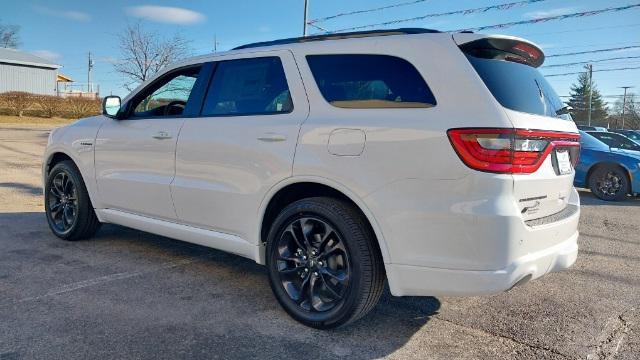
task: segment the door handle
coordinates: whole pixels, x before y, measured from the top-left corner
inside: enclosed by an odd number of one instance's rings
[[[286,135],[282,134],[274,133],[265,133],[257,138],[258,140],[266,142],[279,142],[284,141],[287,139]]]
[[[171,137],[171,136],[168,132],[164,131],[158,131],[155,135],[151,136],[155,139],[161,139],[159,140],[166,139],[170,139]]]

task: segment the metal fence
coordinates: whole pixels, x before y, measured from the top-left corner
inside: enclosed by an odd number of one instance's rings
[[[99,85],[92,83],[72,83],[58,82],[57,87],[57,96],[65,98],[74,97],[78,98],[97,99],[99,98]]]

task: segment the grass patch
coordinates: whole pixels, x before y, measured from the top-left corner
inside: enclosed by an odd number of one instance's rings
[[[0,124],[24,124],[47,125],[64,125],[69,124],[77,120],[74,119],[58,118],[57,117],[49,118],[36,117],[26,116],[20,117],[16,116],[0,115]]]

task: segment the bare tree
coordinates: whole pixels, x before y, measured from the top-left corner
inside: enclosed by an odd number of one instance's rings
[[[625,123],[625,128],[640,129],[640,102],[634,93],[627,93],[624,115]],[[622,117],[623,99],[620,98],[615,102],[610,115],[610,121],[613,127],[620,128],[622,125]]]
[[[16,25],[0,24],[0,47],[7,48],[16,48],[20,45],[19,36],[20,27]]]
[[[135,24],[129,24],[118,37],[121,56],[114,65],[114,69],[125,77],[126,81],[124,85],[128,90],[131,90],[141,83],[145,81],[166,66],[176,61],[189,55],[190,51],[190,42],[176,32],[172,38],[166,38],[162,37],[156,32],[145,30],[139,22]]]

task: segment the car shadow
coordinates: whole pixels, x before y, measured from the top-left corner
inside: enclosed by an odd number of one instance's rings
[[[11,188],[18,191],[22,192],[28,195],[42,195],[43,191],[42,187],[30,185],[25,183],[11,182],[0,182],[0,188],[4,187],[5,188]]]
[[[640,197],[631,196],[627,196],[627,198],[621,201],[605,201],[598,198],[589,190],[585,189],[577,189],[579,193],[582,206],[583,205],[604,205],[627,206],[640,206]]]
[[[35,294],[57,293],[49,288],[59,282],[62,289],[75,288],[65,274],[71,274],[83,284],[96,273],[105,273],[104,267],[130,268],[137,275],[93,286],[78,287],[73,296],[55,297],[28,305],[28,311],[42,313],[48,323],[66,322],[68,314],[54,305],[56,301],[64,301],[66,306],[74,306],[75,318],[91,318],[97,328],[83,334],[84,340],[97,348],[89,350],[94,353],[110,353],[100,339],[106,331],[117,328],[122,339],[116,355],[142,353],[163,358],[196,356],[203,353],[220,354],[225,358],[284,358],[298,356],[314,359],[347,357],[357,359],[383,358],[403,347],[437,313],[442,303],[435,297],[395,297],[386,289],[379,303],[370,314],[352,324],[331,331],[322,331],[306,327],[291,319],[280,307],[270,291],[266,269],[249,259],[208,248],[113,225],[104,225],[93,239],[73,242],[62,241],[49,233],[43,213],[0,213],[0,247],[7,249],[4,256],[0,256],[0,271],[11,295],[13,284],[42,284],[42,288],[30,289]],[[161,343],[176,344],[187,338],[195,347],[189,349],[163,346],[149,347],[148,339],[155,338]],[[26,340],[35,335],[15,333],[12,340],[19,343],[18,352],[33,345]],[[177,263],[190,259],[182,265],[154,272],[136,269],[168,263]],[[40,341],[45,344],[72,334],[42,332]],[[143,316],[151,305],[159,311],[159,325]],[[112,313],[107,305],[112,297],[119,305]],[[7,308],[0,306],[0,319],[10,316]],[[126,311],[134,321],[129,322],[120,316],[119,311]],[[32,329],[35,324],[23,323],[17,329]],[[86,302],[98,293],[96,304]],[[0,333],[11,331],[0,323]],[[81,304],[66,304],[78,297]],[[23,316],[16,321],[28,322],[29,316]],[[184,319],[198,318],[185,326]],[[36,271],[43,267],[50,271]],[[61,346],[60,351],[70,351]]]

